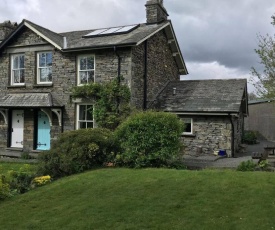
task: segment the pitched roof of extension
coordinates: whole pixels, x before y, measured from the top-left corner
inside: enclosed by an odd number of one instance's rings
[[[161,109],[165,111],[175,112],[182,113],[184,112],[189,113],[238,113],[243,105],[242,111],[247,115],[247,99],[245,99],[247,94],[247,79],[216,79],[214,80],[202,80],[180,81],[171,81],[162,91],[158,96],[156,100],[157,108]]]
[[[63,52],[68,52],[84,50],[89,50],[119,47],[135,46],[139,45],[151,37],[159,31],[164,30],[167,37],[168,41],[181,74],[188,74],[188,72],[178,43],[175,34],[171,21],[169,20],[156,24],[137,24],[135,28],[131,30],[120,33],[101,34],[96,36],[84,37],[86,35],[99,29],[76,31],[60,33],[56,33],[50,30],[40,26],[28,20],[24,19],[18,26],[16,30],[7,37],[0,45],[0,50],[7,45],[11,39],[24,27],[27,27],[40,36],[55,47]],[[111,29],[116,27],[106,28],[104,29]]]

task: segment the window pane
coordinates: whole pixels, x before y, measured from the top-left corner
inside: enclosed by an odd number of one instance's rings
[[[17,69],[19,65],[19,58],[20,57],[16,56],[14,57],[13,58],[13,69]]]
[[[79,122],[79,128],[81,129],[85,129],[86,127],[86,122]]]
[[[46,56],[46,65],[48,66],[52,66],[52,53],[47,53]]]
[[[39,70],[40,78],[40,82],[51,82],[52,80],[52,69],[50,68],[40,68]]]
[[[20,64],[19,68],[24,68],[24,55],[20,56],[20,63],[18,64]]]
[[[90,69],[94,69],[94,57],[88,57],[87,60],[87,69],[92,70]]]
[[[13,73],[13,79],[14,83],[20,83],[19,76],[19,70],[14,70]]]
[[[86,120],[88,120],[92,121],[93,119],[93,105],[87,105],[87,115]]]
[[[86,105],[79,105],[79,120],[85,120],[85,117]]]
[[[86,62],[86,58],[81,58],[80,61],[80,70],[86,70],[87,68]]]
[[[86,125],[87,123],[87,128],[93,128],[93,122],[87,122]]]
[[[52,68],[49,68],[48,71],[48,81],[51,82],[52,82]]]
[[[78,74],[80,74],[80,84],[87,84],[87,72],[86,71],[82,71]]]
[[[186,132],[191,133],[192,129],[191,128],[191,123],[185,123],[185,128],[184,132]]]
[[[24,73],[24,69],[22,70],[20,70],[20,83],[24,83],[25,79]]]
[[[46,82],[47,80],[47,69],[43,68],[38,70],[40,71],[40,82]]]
[[[181,118],[184,123],[185,127],[184,132],[191,133],[192,131],[192,119],[190,118]]]
[[[39,67],[45,67],[46,66],[46,62],[45,55],[46,57],[45,53],[40,53],[39,56]]]
[[[87,72],[88,78],[87,82],[89,83],[94,82],[94,71],[89,71]]]

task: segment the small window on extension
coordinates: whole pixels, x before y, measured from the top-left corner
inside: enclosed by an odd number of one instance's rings
[[[184,135],[193,134],[193,122],[192,118],[181,118],[184,123],[185,128],[184,129],[183,135],[184,133]]]

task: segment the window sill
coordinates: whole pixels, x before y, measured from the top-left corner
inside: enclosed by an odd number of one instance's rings
[[[196,135],[194,134],[183,134],[180,136],[189,137],[196,137]]]
[[[10,88],[26,88],[26,85],[24,84],[20,85],[13,85],[7,86],[8,90]]]
[[[33,85],[34,88],[47,87],[53,87],[53,83],[49,83],[47,84],[37,84]]]

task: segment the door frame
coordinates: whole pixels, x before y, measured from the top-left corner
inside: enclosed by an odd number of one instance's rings
[[[49,122],[50,125],[50,119],[46,113],[40,109],[36,109],[34,112],[34,134],[33,149],[37,150],[38,151],[46,151],[44,150],[38,149],[38,144],[37,146],[38,138],[38,127],[39,129],[38,120],[39,119],[38,116],[39,112],[41,112],[45,114]],[[50,139],[50,147],[51,145],[51,124],[50,127],[50,131],[49,129],[50,133],[49,135]]]
[[[19,147],[12,147],[12,131],[13,123],[12,125],[13,119],[13,111],[19,110],[23,111],[24,116],[23,117],[23,141],[22,150],[24,146],[24,135],[25,125],[24,127],[25,123],[25,110],[22,108],[12,108],[14,109],[9,109],[8,112],[8,126],[7,133],[8,131],[7,136],[7,147],[12,148],[18,148],[22,149]]]

